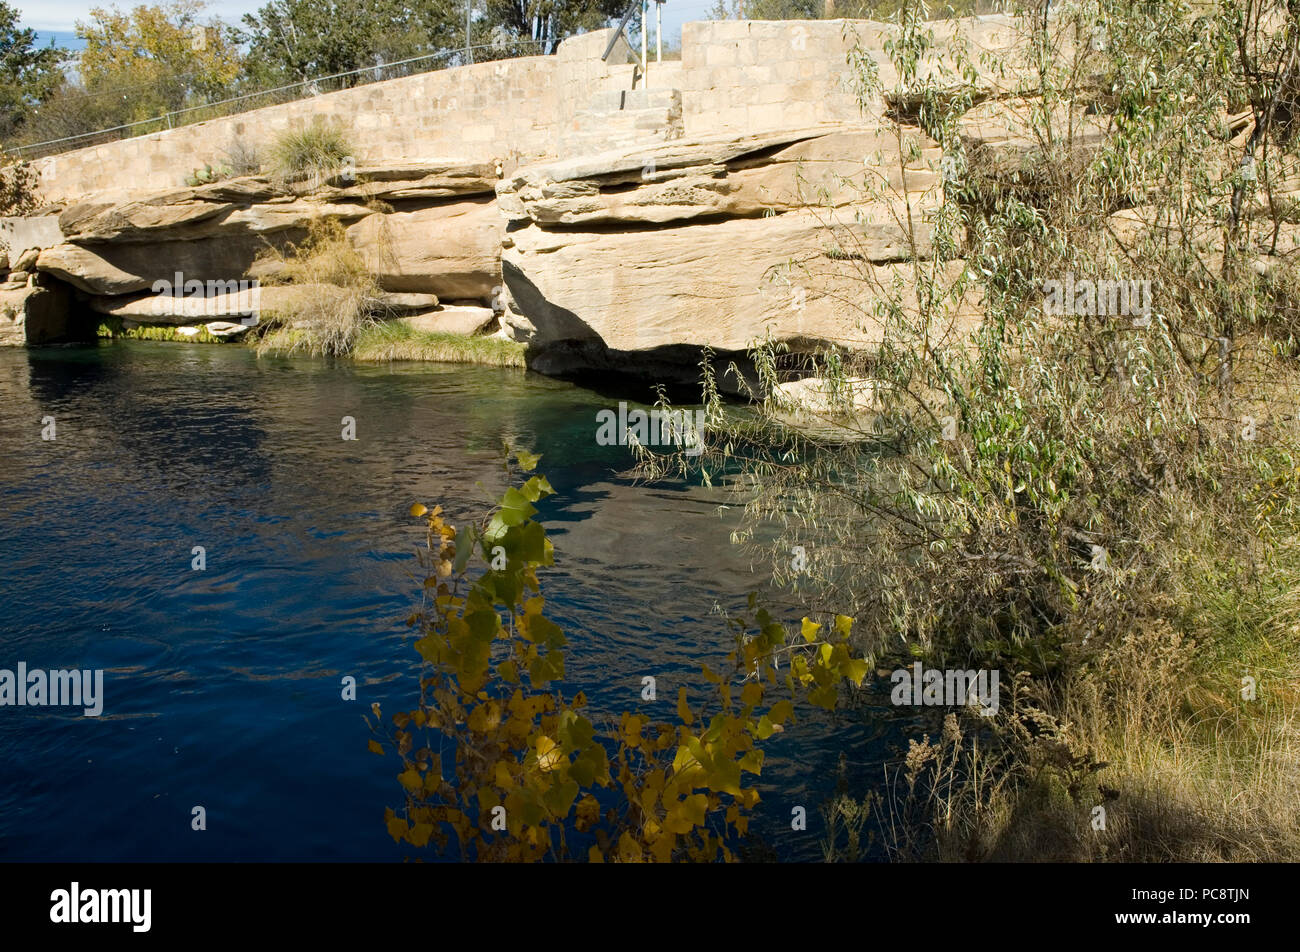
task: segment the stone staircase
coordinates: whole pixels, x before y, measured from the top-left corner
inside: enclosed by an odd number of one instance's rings
[[[683,134],[682,103],[681,90],[674,88],[642,88],[626,90],[604,90],[593,96],[587,107],[578,110],[570,127],[561,138],[561,155],[581,155],[645,143],[660,142],[678,138]]]

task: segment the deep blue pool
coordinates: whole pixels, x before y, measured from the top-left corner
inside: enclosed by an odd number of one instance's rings
[[[540,467],[558,492],[541,510],[558,558],[542,580],[553,615],[569,634],[568,687],[585,689],[598,711],[636,705],[643,675],[656,675],[664,717],[671,717],[677,685],[728,648],[715,606],[738,607],[763,580],[728,542],[729,524],[716,496],[696,485],[638,485],[616,475],[632,463],[626,448],[597,446],[595,414],[617,399],[519,371],[428,365],[367,366],[318,360],[258,358],[245,347],[132,343],[0,353],[0,668],[104,668],[104,713],[96,719],[65,708],[0,707],[0,858],[12,860],[399,859],[404,855],[384,831],[383,808],[401,804],[396,760],[369,754],[363,714],[375,700],[389,713],[413,705],[416,657],[403,621],[418,597],[415,552],[424,532],[407,511],[413,501],[442,504],[456,520],[478,514],[503,487],[499,451],[503,441],[544,453]],[[755,823],[782,858],[817,859],[818,808],[831,784],[840,749],[858,750],[868,733],[855,717],[831,723],[808,716],[780,739],[760,785],[765,798]],[[790,805],[807,805],[809,832],[789,832]],[[341,678],[357,678],[358,701],[341,700]],[[191,830],[191,809],[206,808],[207,831]],[[340,439],[343,416],[356,419],[357,441]],[[195,545],[206,549],[206,571],[190,568]],[[42,419],[53,416],[57,438],[42,441]]]

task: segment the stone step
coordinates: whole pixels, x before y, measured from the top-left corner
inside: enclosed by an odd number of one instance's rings
[[[681,93],[679,89],[665,88],[608,90],[597,93],[591,99],[586,111],[594,113],[606,113],[653,109],[663,111],[681,107]]]
[[[589,128],[594,130],[635,128],[652,130],[672,124],[673,117],[661,110],[638,110],[608,115],[602,115],[579,112],[575,118],[579,128]]]
[[[683,131],[680,90],[672,88],[653,88],[626,90],[607,90],[593,96],[587,107],[576,111],[572,126],[562,138],[565,149],[578,152],[599,151],[642,143],[650,144],[680,137]]]

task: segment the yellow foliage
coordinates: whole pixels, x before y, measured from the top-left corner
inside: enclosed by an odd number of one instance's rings
[[[241,66],[239,50],[231,29],[215,19],[200,20],[205,4],[191,0],[149,6],[139,5],[126,14],[115,8],[92,8],[89,21],[77,21],[77,34],[86,42],[77,64],[83,82],[91,91],[131,90],[127,121],[151,118],[186,105],[188,99],[212,99],[238,78]]]
[[[391,810],[385,815],[390,835],[413,846],[447,848],[453,835],[462,858],[484,861],[528,861],[572,858],[569,841],[576,833],[586,839],[578,854],[593,862],[731,861],[730,839],[744,836],[759,794],[743,778],[762,773],[763,751],[755,747],[790,720],[798,699],[834,707],[842,682],[860,683],[867,664],[848,650],[849,619],[828,626],[805,620],[793,634],[759,609],[752,628],[740,618],[735,645],[720,673],[703,668],[717,711],[691,707],[685,685],[678,690],[675,722],[657,721],[643,712],[622,711],[604,730],[576,712],[588,703],[581,692],[571,699],[550,684],[563,676],[564,634],[546,617],[536,571],[553,563],[553,550],[532,504],[553,492],[543,476],[533,476],[504,494],[497,509],[481,522],[455,530],[446,523],[439,508],[411,507],[412,515],[426,520],[425,606],[409,620],[421,635],[415,645],[425,665],[417,709],[392,716],[394,731],[371,727],[396,749],[406,769],[398,776],[406,796],[405,818]],[[454,750],[455,764],[446,780],[431,750]],[[434,731],[417,750],[408,730]],[[773,700],[768,694],[783,687],[789,696]],[[739,686],[739,707],[732,702],[733,686]],[[505,551],[506,565],[501,569],[497,548]]]

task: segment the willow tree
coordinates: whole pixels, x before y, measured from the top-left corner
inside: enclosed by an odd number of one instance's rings
[[[920,657],[1023,674],[1021,698],[989,722],[1034,790],[1046,770],[1059,777],[1069,855],[1146,858],[1194,848],[1174,832],[1144,839],[1141,818],[1116,840],[1093,836],[1085,811],[1102,802],[1096,774],[1146,799],[1151,828],[1183,829],[1169,814],[1180,809],[1202,818],[1195,849],[1219,857],[1295,856],[1300,833],[1282,808],[1285,772],[1296,767],[1285,698],[1243,709],[1242,681],[1263,664],[1293,672],[1300,664],[1295,634],[1300,444],[1295,195],[1299,25],[1294,4],[1273,0],[1211,4],[1086,0],[1045,16],[1042,3],[1021,5],[1015,47],[999,55],[944,40],[922,4],[903,2],[882,53],[855,47],[849,57],[865,110],[883,99],[901,179],[922,155],[934,155],[928,216],[902,215],[871,170],[852,181],[863,203],[895,208],[909,260],[902,268],[877,268],[851,252],[855,225],[839,207],[823,209],[828,249],[776,269],[814,295],[833,295],[876,346],[788,355],[781,345],[756,340],[751,356],[758,372],[751,408],[739,416],[724,406],[704,367],[711,431],[699,458],[646,459],[649,473],[697,472],[735,487],[749,518],[738,539],[754,547],[797,604],[850,614],[858,647],[879,663]],[[1137,314],[1098,304],[1101,282],[1146,281],[1152,298]],[[972,805],[984,826],[956,851],[976,856],[1015,831],[988,832],[989,803]],[[1151,786],[1150,763],[1167,763],[1165,785],[1196,761],[1204,772],[1175,795]],[[815,408],[800,404],[784,383],[811,376],[828,399]],[[1001,147],[978,130],[1000,123],[1016,148]],[[1250,800],[1255,822],[1222,807],[1240,794]],[[1072,288],[1070,307],[1050,307],[1053,285]],[[946,832],[962,812],[950,799],[941,811]],[[790,425],[793,413],[817,418],[817,427]],[[978,108],[982,125],[962,119]]]

